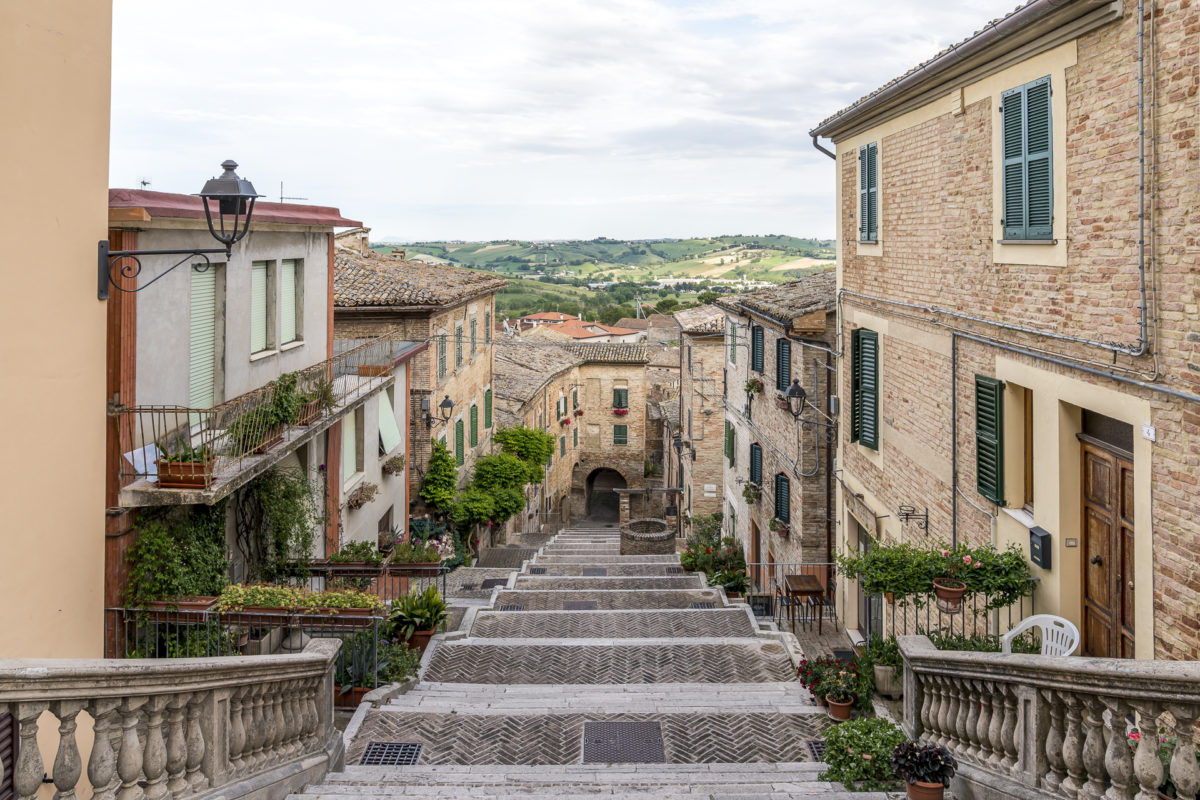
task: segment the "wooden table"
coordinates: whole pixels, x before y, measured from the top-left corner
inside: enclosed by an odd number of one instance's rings
[[[784,583],[787,594],[790,598],[802,599],[812,597],[818,597],[821,601],[818,610],[818,633],[821,634],[823,625],[823,601],[826,591],[820,580],[813,574],[790,574],[784,576]],[[794,629],[795,617],[795,601],[789,604],[790,621]]]

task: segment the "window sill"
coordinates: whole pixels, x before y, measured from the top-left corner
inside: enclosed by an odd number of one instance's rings
[[[277,355],[279,351],[275,349],[259,351],[251,354],[249,360],[253,362],[265,359]]]
[[[1024,508],[1020,509],[1003,507],[1000,510],[1018,523],[1027,528],[1032,528],[1037,525],[1032,513]]]
[[[876,239],[877,240],[858,240],[856,244],[874,246],[880,244],[880,241]]]
[[[305,340],[299,339],[284,344],[279,348],[279,352],[287,352],[304,346]]]
[[[996,240],[996,244],[1005,245],[1056,245],[1059,239],[1032,239],[1010,240],[1003,239]]]

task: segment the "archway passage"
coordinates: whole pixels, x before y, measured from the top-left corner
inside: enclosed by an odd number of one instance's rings
[[[592,472],[588,477],[586,486],[587,514],[589,519],[604,522],[616,522],[619,518],[619,495],[613,490],[627,488],[627,483],[619,472],[606,468],[600,468]]]

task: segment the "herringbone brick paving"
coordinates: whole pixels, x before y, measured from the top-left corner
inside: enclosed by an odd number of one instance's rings
[[[716,591],[706,589],[689,591],[610,591],[598,590],[576,591],[523,591],[510,590],[500,592],[497,605],[522,605],[524,611],[563,611],[563,603],[571,601],[597,600],[597,610],[641,610],[690,608],[694,602],[717,602],[719,597]]]
[[[679,611],[646,616],[641,612],[573,613],[520,613],[484,612],[477,617],[469,634],[474,638],[614,638],[703,637],[751,637],[755,635],[755,627],[746,613],[740,609],[727,609],[714,614],[698,611]]]
[[[698,576],[593,577],[561,578],[557,577],[523,576],[518,577],[514,588],[525,590],[587,590],[591,589],[610,590],[672,590],[703,589],[707,588]]]

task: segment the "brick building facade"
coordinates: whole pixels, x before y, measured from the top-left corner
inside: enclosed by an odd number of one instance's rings
[[[724,419],[725,311],[715,306],[706,305],[677,312],[674,316],[680,329],[680,387],[676,430],[684,446],[678,452],[681,494],[679,500],[684,522],[681,531],[685,537],[691,533],[690,519],[723,512],[721,493],[723,475]]]
[[[822,123],[811,132],[836,143],[842,411],[838,510],[840,547],[862,550],[876,540],[1014,545],[1029,553],[1031,532],[1049,535],[1048,562],[1030,567],[1038,581],[1037,610],[1066,616],[1081,628],[1084,655],[1188,659],[1200,657],[1200,604],[1197,469],[1200,457],[1200,412],[1194,226],[1200,184],[1196,143],[1198,68],[1195,41],[1200,9],[1188,4],[1158,4],[1139,22],[1136,6],[1073,0],[1059,4],[1032,2]],[[847,584],[839,588],[839,610],[849,628],[867,632],[885,623],[879,609]],[[898,520],[901,505],[928,512],[928,530]]]

